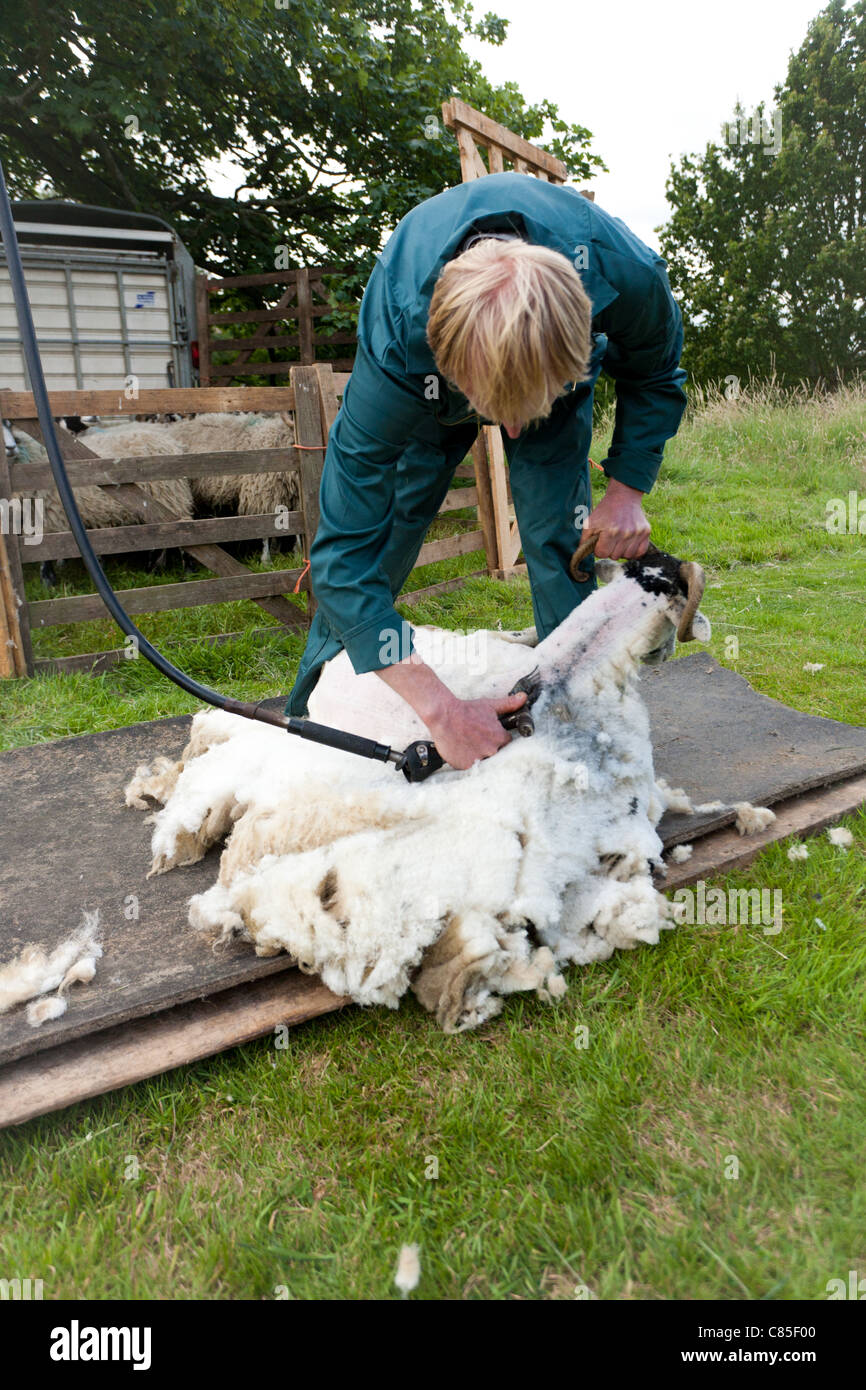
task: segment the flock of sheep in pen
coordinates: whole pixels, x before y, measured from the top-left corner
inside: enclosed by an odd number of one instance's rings
[[[105,425],[98,421],[82,428],[76,418],[74,432],[91,452],[105,459],[289,448],[295,444],[291,418],[284,414],[208,413],[163,422],[136,421]],[[280,509],[292,511],[299,507],[299,484],[295,470],[269,473],[239,474],[210,473],[203,477],[159,479],[139,484],[142,491],[157,501],[178,521],[223,514],[280,516]],[[139,512],[111,487],[85,486],[74,489],[84,524],[88,529],[135,525],[143,520]],[[42,529],[47,533],[68,530],[68,522],[55,488],[25,490],[21,488],[18,495],[42,500]],[[43,445],[13,426],[12,432],[20,460],[41,463],[48,461]],[[43,581],[50,586],[57,578],[50,561],[42,567]],[[269,559],[271,541],[263,539],[262,560]]]

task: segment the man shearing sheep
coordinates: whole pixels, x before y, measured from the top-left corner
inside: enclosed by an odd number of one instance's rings
[[[393,607],[458,467],[470,449],[481,423],[501,424],[539,638],[547,636],[596,586],[589,558],[585,583],[572,580],[568,562],[582,534],[597,533],[596,556],[633,559],[646,551],[650,530],[641,502],[657,478],[665,442],[676,433],[685,407],[681,314],[670,290],[664,262],[621,222],[572,189],[516,173],[500,173],[451,188],[417,206],[399,223],[380,255],[362,298],[355,365],[329,438],[320,491],[321,520],[311,553],[311,582],[319,604],[285,712],[302,716],[323,664],[345,647],[356,673],[374,671],[416,710],[446,762],[461,769],[495,753],[510,738],[497,717],[522,705],[522,693],[497,700],[458,700],[414,652],[410,630]],[[604,497],[592,510],[589,466],[594,382],[603,369],[616,383],[616,415],[612,446],[602,466],[609,479]]]

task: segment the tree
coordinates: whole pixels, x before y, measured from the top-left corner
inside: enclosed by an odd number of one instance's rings
[[[866,369],[866,0],[846,9],[843,0],[833,0],[811,24],[801,49],[791,56],[786,81],[775,88],[776,109],[772,114],[761,105],[751,120],[739,106],[719,143],[708,144],[702,156],[684,156],[671,170],[666,192],[674,212],[666,225],[658,229],[672,284],[682,304],[687,323],[684,365],[699,380],[769,375],[774,369],[785,379],[836,382]]]
[[[103,0],[58,0],[49,7],[27,0],[7,10],[0,33],[0,61],[8,74],[0,99],[1,154],[12,192],[19,197],[50,196],[155,213],[173,224],[199,264],[221,274],[273,268],[277,246],[287,246],[289,265],[325,259],[358,262],[362,281],[385,234],[413,205],[461,179],[455,142],[439,121],[440,101],[456,94],[531,140],[552,126],[550,148],[579,179],[605,165],[589,151],[590,131],[566,122],[550,102],[528,106],[514,83],[493,88],[460,45],[468,33],[498,45],[505,36],[507,22],[490,13],[477,22],[467,0],[382,0],[144,0],[136,6],[106,7]],[[229,156],[243,173],[243,186],[232,196],[219,196],[210,185],[214,163]]]

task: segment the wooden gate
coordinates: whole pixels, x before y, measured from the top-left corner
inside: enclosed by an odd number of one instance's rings
[[[305,567],[257,573],[223,549],[220,541],[301,535],[307,558],[318,521],[318,490],[327,435],[317,366],[295,366],[289,388],[172,388],[140,391],[134,400],[116,391],[60,391],[49,394],[54,415],[101,414],[105,417],[170,412],[286,412],[293,416],[295,447],[122,458],[97,458],[84,442],[63,431],[58,432],[71,485],[109,488],[143,518],[140,524],[89,530],[91,545],[101,555],[180,547],[215,576],[118,591],[119,601],[130,615],[250,599],[292,631],[305,629],[314,605]],[[25,537],[8,524],[0,538],[0,571],[3,614],[0,642],[6,634],[5,661],[0,660],[0,675],[32,675],[39,671],[101,670],[128,655],[126,648],[44,660],[34,659],[31,634],[40,628],[104,618],[107,611],[98,593],[27,601],[24,586],[23,564],[78,556],[78,548],[71,531],[45,532],[38,544],[25,544]],[[300,508],[278,517],[270,514],[179,520],[138,484],[160,479],[294,471],[299,478]],[[5,517],[13,516],[13,497],[54,486],[49,464],[5,459],[0,460],[0,499]],[[0,413],[38,441],[43,442],[31,393],[0,391]],[[288,592],[307,594],[306,611],[285,598]],[[214,634],[205,641],[219,641],[232,634]]]
[[[323,282],[325,276],[346,276],[351,266],[323,265],[296,269],[218,278],[198,274],[196,283],[200,385],[207,387],[239,377],[261,375],[273,377],[288,377],[293,363],[286,360],[251,361],[252,352],[261,348],[277,351],[297,349],[296,363],[307,365],[327,358],[334,370],[351,370],[354,351],[333,358],[330,351],[334,346],[353,347],[357,340],[355,331],[329,331],[328,319],[336,313]],[[220,308],[218,301],[230,290],[255,290],[277,296],[275,303],[257,308]],[[228,329],[242,325],[258,325],[252,335],[232,337]],[[231,351],[237,354],[231,362],[213,363],[213,356]],[[358,304],[347,301],[341,308],[356,310]]]

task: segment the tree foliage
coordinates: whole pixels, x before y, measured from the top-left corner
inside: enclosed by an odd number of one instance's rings
[[[135,6],[106,6],[103,0],[57,0],[50,5],[24,0],[7,8],[0,31],[0,62],[7,73],[0,96],[1,153],[12,192],[19,197],[50,196],[159,214],[174,225],[199,264],[221,274],[273,268],[277,246],[287,246],[289,264],[353,260],[367,269],[386,232],[417,202],[460,180],[456,142],[439,121],[441,101],[457,94],[527,138],[536,139],[550,126],[549,148],[581,179],[604,164],[589,148],[590,131],[562,119],[552,103],[527,104],[514,82],[494,88],[461,46],[467,34],[498,45],[505,36],[507,22],[490,13],[478,21],[465,0],[334,0],[142,0]],[[234,196],[213,191],[215,165],[228,157],[243,174]]]
[[[754,121],[738,106],[722,140],[672,166],[666,190],[673,214],[659,232],[671,279],[687,320],[684,366],[699,380],[769,375],[775,369],[783,379],[836,382],[866,369],[866,0],[846,8],[842,0],[833,0],[810,24],[806,39],[790,60],[786,80],[775,89],[775,112],[760,107]]]

